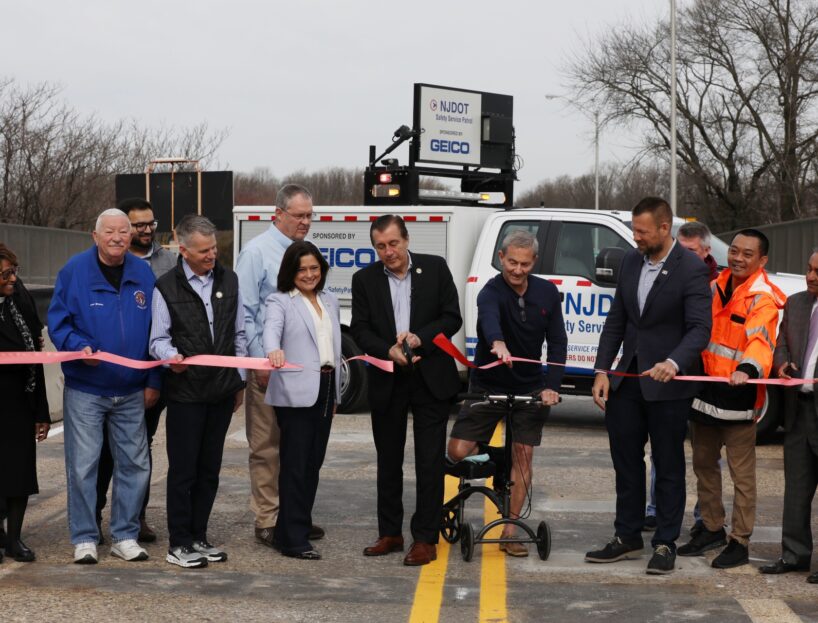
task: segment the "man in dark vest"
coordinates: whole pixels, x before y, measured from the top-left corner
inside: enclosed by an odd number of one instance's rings
[[[208,542],[207,525],[217,491],[225,437],[233,414],[243,402],[244,372],[231,368],[188,366],[183,363],[185,357],[203,354],[245,356],[247,352],[243,316],[237,277],[233,271],[217,263],[216,229],[212,222],[203,216],[187,215],[175,228],[181,254],[176,268],[162,276],[156,284],[150,345],[151,355],[158,359],[178,361],[170,365],[172,372],[165,377],[164,391],[167,402],[167,450],[169,463],[167,481],[167,513],[170,546],[167,561],[185,568],[206,566],[208,562],[222,562],[228,555]]]

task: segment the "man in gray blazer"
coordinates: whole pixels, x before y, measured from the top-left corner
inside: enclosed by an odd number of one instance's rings
[[[781,559],[772,564],[759,567],[762,574],[775,574],[809,570],[813,544],[811,528],[811,507],[818,483],[818,404],[813,383],[785,389],[785,428],[786,434],[784,447],[785,484]],[[818,252],[816,248],[809,258],[806,276],[807,290],[793,295],[787,299],[774,357],[773,372],[780,378],[815,378],[818,353]],[[818,584],[818,571],[806,577],[808,582]]]

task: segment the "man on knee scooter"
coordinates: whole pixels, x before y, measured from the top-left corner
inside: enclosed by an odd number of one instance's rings
[[[548,408],[559,401],[559,390],[564,370],[563,365],[549,365],[545,375],[540,363],[512,362],[512,356],[540,361],[543,343],[547,341],[548,363],[565,364],[567,342],[558,289],[551,282],[530,275],[537,259],[538,245],[535,237],[525,230],[513,230],[505,237],[498,255],[503,271],[487,283],[478,296],[477,343],[474,364],[481,366],[500,359],[506,365],[485,370],[475,369],[471,375],[469,391],[508,394],[539,394],[543,405],[523,403],[514,406],[510,420],[513,429],[511,517],[518,519],[531,482],[531,465],[534,446],[540,445],[543,425]],[[504,406],[486,403],[462,409],[453,427],[448,448],[448,458],[456,461],[478,452],[478,443],[489,442],[498,421],[504,417],[506,410]],[[524,542],[500,543],[500,548],[512,556],[527,556],[528,552]],[[514,524],[505,524],[502,539],[515,537]]]

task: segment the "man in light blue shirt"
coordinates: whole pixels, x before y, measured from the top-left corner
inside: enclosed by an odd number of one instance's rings
[[[309,232],[313,213],[312,197],[307,189],[297,184],[287,184],[278,191],[276,199],[275,221],[267,231],[251,240],[242,250],[237,260],[236,269],[242,294],[246,337],[249,355],[253,357],[266,357],[262,344],[265,299],[277,289],[278,274],[283,254],[292,242],[305,239]],[[255,537],[262,544],[273,547],[273,532],[278,516],[279,499],[278,490],[280,433],[273,407],[264,403],[270,371],[248,371],[246,394],[246,433],[250,450],[249,465],[251,484],[251,508],[255,515]],[[323,530],[314,525],[309,538],[315,540],[323,537]]]

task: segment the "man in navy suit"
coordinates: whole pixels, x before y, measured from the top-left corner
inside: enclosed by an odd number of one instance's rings
[[[380,260],[355,273],[352,280],[352,312],[351,331],[358,345],[369,355],[394,361],[394,375],[372,366],[368,367],[368,388],[373,434],[377,455],[377,504],[379,539],[363,551],[365,556],[379,556],[403,550],[403,464],[408,410],[412,410],[416,481],[416,510],[411,521],[412,544],[404,560],[405,565],[425,565],[435,560],[443,502],[446,437],[446,428],[450,407],[461,385],[454,360],[434,345],[432,340],[439,332],[451,338],[462,325],[457,290],[445,260],[441,257],[410,252],[408,231],[401,216],[383,215],[372,222],[369,235]]]
[[[592,391],[595,403],[605,411],[611,454],[616,475],[616,513],[614,537],[603,549],[586,553],[585,561],[603,563],[638,557],[644,547],[641,534],[646,499],[644,445],[650,439],[656,471],[657,528],[652,540],[654,553],[648,564],[647,574],[665,574],[673,571],[676,554],[675,541],[679,536],[685,505],[685,465],[684,442],[691,403],[699,388],[696,382],[671,382],[677,374],[700,374],[700,355],[709,342],[712,320],[707,267],[697,256],[680,245],[671,237],[672,211],[665,200],[647,196],[632,210],[632,230],[637,249],[627,253],[622,261],[617,290],[600,339],[595,367],[597,371]],[[615,371],[642,375],[637,378],[606,374],[613,365],[621,345],[623,352]]]

